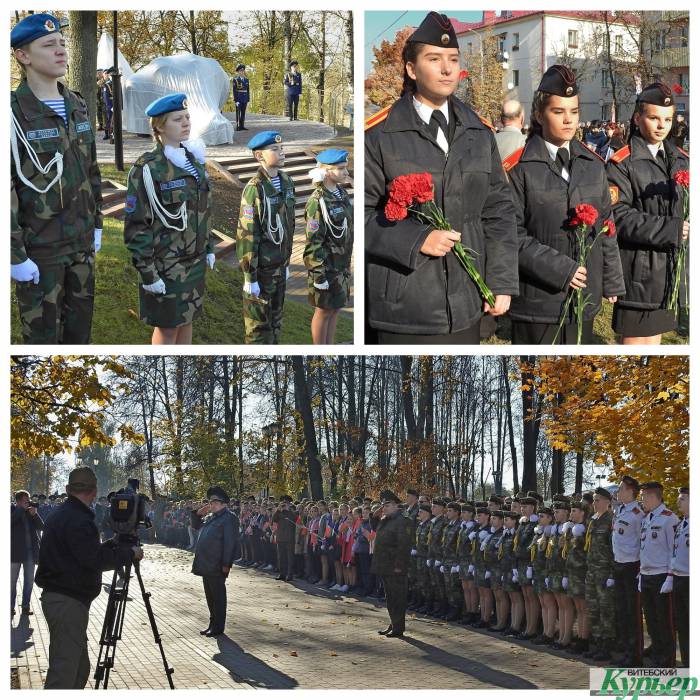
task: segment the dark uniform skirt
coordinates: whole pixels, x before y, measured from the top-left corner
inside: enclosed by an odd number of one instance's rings
[[[314,287],[311,275],[309,275],[308,284],[308,300],[311,305],[319,308],[332,310],[344,308],[348,303],[350,296],[350,274],[348,270],[346,272],[336,275],[329,279],[329,288],[326,290],[320,290]]]
[[[189,324],[201,315],[205,290],[206,254],[192,260],[181,260],[161,270],[161,262],[156,262],[157,269],[166,286],[166,294],[159,295],[148,292],[139,284],[140,306],[140,318],[151,326],[166,328],[174,328]]]
[[[673,313],[667,309],[647,310],[641,310],[625,308],[621,308],[616,303],[613,310],[612,325],[614,332],[624,337],[648,337],[657,335],[677,329],[677,320]]]
[[[421,345],[434,344],[457,345],[480,345],[480,323],[477,324],[469,328],[454,333],[438,335],[423,335],[395,333],[381,330],[377,331],[378,341],[379,344],[400,345]]]
[[[553,344],[556,336],[556,345],[576,345],[578,328],[576,323],[564,324],[557,335],[559,324],[533,323],[513,320],[512,324],[511,341],[513,345],[526,344],[536,345]],[[582,335],[582,344],[591,344],[593,340],[593,320],[583,322]]]

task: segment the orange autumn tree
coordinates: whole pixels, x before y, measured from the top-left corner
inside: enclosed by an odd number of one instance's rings
[[[381,107],[389,106],[400,97],[403,84],[403,69],[402,52],[407,39],[415,30],[411,27],[405,27],[396,34],[393,41],[383,40],[378,48],[373,48],[374,58],[372,62],[372,69],[365,82],[365,91],[371,102]]]
[[[629,472],[642,482],[656,480],[668,487],[688,485],[689,415],[689,358],[682,356],[582,356],[577,357],[542,357],[531,367],[532,377],[527,383],[529,390],[538,392],[545,402],[543,428],[552,447],[568,451],[580,451],[596,463],[611,467],[611,481]]]

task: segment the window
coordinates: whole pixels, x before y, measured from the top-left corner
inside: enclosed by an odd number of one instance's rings
[[[602,70],[601,71],[601,87],[604,88],[608,88],[609,86],[609,71],[604,69]]]
[[[578,30],[568,30],[568,48],[578,48]]]
[[[513,87],[518,87],[519,85],[519,70],[513,70],[512,73],[512,79]]]
[[[614,43],[615,51],[616,54],[621,54],[623,50],[623,39],[622,35],[617,35],[616,34]]]
[[[519,33],[513,33],[513,38],[512,51],[516,51],[519,50]]]
[[[467,54],[471,56],[472,54],[473,56],[473,44],[472,42],[468,42],[467,47]]]
[[[498,52],[499,54],[503,54],[505,50],[505,42],[507,34],[503,33],[505,34],[500,34],[498,37]]]
[[[684,25],[680,27],[679,38],[679,47],[688,47],[688,25]]]

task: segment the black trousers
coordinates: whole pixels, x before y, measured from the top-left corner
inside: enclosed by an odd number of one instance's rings
[[[237,125],[237,129],[241,130],[244,126],[247,103],[241,103],[236,107]]]
[[[678,642],[680,650],[682,668],[689,668],[689,576],[680,576],[674,575],[673,594],[673,606],[675,627],[678,635]]]
[[[556,336],[556,345],[577,345],[577,323],[566,324],[558,331],[558,323],[549,324],[543,323],[533,323],[513,320],[510,340],[513,345],[528,344],[536,345],[553,344]],[[593,320],[583,322],[581,344],[591,344],[593,340]]]
[[[378,344],[397,345],[416,345],[437,344],[452,345],[456,344],[461,345],[480,345],[480,322],[471,327],[457,332],[439,335],[422,335],[397,333],[381,330],[377,331],[378,339]]]
[[[405,629],[405,619],[407,604],[408,592],[407,577],[404,573],[403,575],[391,575],[382,577],[383,584],[386,597],[386,604],[388,613],[391,621],[392,629],[395,633],[403,633]]]
[[[639,572],[639,561],[624,563],[615,563],[614,567],[616,624],[616,638],[618,649],[628,657],[633,666],[641,665],[642,658],[641,611],[637,580],[637,576]]]
[[[299,98],[299,94],[288,94],[287,98],[288,106],[288,110],[290,119],[297,120]]]
[[[278,542],[277,544],[278,566],[280,575],[286,577],[291,577],[293,574],[294,552],[294,542]]]
[[[210,615],[209,629],[216,632],[223,632],[225,627],[227,601],[226,590],[226,578],[224,575],[216,576],[203,576],[203,582],[206,600]]]
[[[651,667],[675,667],[675,638],[672,603],[672,593],[661,594],[660,591],[667,574],[641,575],[641,600],[648,631],[651,639]]]

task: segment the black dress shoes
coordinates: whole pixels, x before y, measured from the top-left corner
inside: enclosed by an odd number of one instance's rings
[[[391,633],[393,629],[392,625],[389,625],[386,629],[378,631],[379,636],[380,635],[387,635],[387,636]]]

